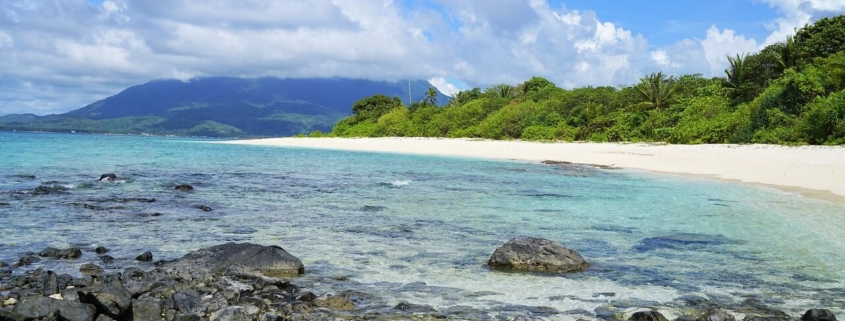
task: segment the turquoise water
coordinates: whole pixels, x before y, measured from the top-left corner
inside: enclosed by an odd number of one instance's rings
[[[173,259],[197,248],[234,240],[280,245],[306,263],[306,274],[296,280],[321,294],[351,289],[374,294],[394,303],[402,301],[430,305],[440,310],[461,307],[492,309],[512,307],[544,307],[552,320],[590,316],[596,308],[611,301],[626,300],[654,306],[673,306],[693,295],[729,303],[755,298],[797,316],[808,308],[826,307],[841,315],[845,298],[845,206],[810,200],[779,191],[737,184],[621,170],[602,170],[581,166],[556,166],[519,162],[214,144],[206,141],[173,138],[0,132],[0,261],[12,264],[27,252],[37,252],[46,247],[82,246],[85,255],[77,260],[44,260],[14,272],[41,267],[77,275],[81,264],[94,261],[115,272],[129,266],[153,267],[131,260],[143,251],[152,251],[156,259]],[[528,236],[549,238],[581,253],[594,267],[583,273],[559,276],[494,272],[485,267],[491,253],[510,238]],[[102,265],[92,250],[99,245],[111,248],[115,262]],[[175,192],[172,186],[189,183],[197,189],[192,193]],[[42,185],[61,191],[37,196],[31,191]],[[100,183],[96,180],[104,173],[116,173],[118,181]],[[198,210],[199,205],[210,206],[213,211]]]

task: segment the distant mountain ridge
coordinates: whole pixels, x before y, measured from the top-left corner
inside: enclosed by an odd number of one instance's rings
[[[156,80],[128,88],[117,94],[65,114],[42,116],[27,114],[13,114],[0,117],[0,129],[11,130],[66,131],[136,134],[140,133],[228,137],[235,136],[285,136],[317,130],[328,131],[340,119],[351,114],[351,108],[355,101],[377,94],[396,97],[408,102],[408,81],[391,82],[341,78],[251,78],[211,77],[193,79],[189,81],[171,80]],[[411,100],[417,102],[424,99],[430,84],[427,80],[410,80]],[[439,92],[438,101],[445,103],[449,98]]]

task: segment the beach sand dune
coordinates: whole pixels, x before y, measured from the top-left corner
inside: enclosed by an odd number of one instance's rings
[[[457,139],[395,138],[271,138],[267,139],[227,141],[223,143],[377,152],[519,160],[538,162],[548,160],[607,166],[736,181],[775,188],[811,198],[845,204],[845,148],[826,146],[803,146],[795,147],[771,145],[676,145],[631,143],[627,144],[609,143],[554,143]]]

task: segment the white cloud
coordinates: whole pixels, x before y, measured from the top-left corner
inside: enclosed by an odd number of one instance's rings
[[[734,30],[729,29],[725,29],[721,31],[714,25],[708,29],[706,38],[700,42],[704,52],[705,59],[707,60],[711,74],[720,74],[728,62],[727,57],[739,54],[746,54],[755,52],[759,50],[757,43],[754,39],[747,39],[741,35],[737,35]]]
[[[700,35],[703,40],[690,38],[662,48],[650,48],[646,39],[612,21],[602,21],[593,11],[551,6],[547,0],[426,0],[438,6],[405,7],[392,0],[304,0],[272,2],[258,0],[168,1],[166,6],[150,0],[107,0],[97,7],[83,0],[43,1],[11,0],[0,3],[0,114],[18,112],[56,113],[68,111],[114,94],[127,87],[158,78],[190,79],[199,76],[351,77],[388,80],[414,78],[431,79],[444,93],[452,90],[447,79],[459,79],[472,87],[503,83],[517,84],[533,76],[542,76],[564,87],[630,84],[647,72],[661,70],[673,74],[701,72],[708,76],[721,75],[728,54],[754,51],[770,40],[750,39],[734,31],[714,26]],[[782,19],[772,22],[772,40],[796,26],[845,8],[845,0],[761,0],[783,13]]]
[[[804,26],[819,18],[832,14],[838,14],[845,13],[845,0],[759,0],[782,12],[783,16],[778,18],[770,27],[773,31],[762,44],[767,45],[783,41],[790,35],[794,34],[796,29]]]
[[[441,77],[436,77],[428,79],[429,83],[430,83],[442,93],[446,95],[451,97],[461,90],[457,86],[453,84],[448,82],[445,78]]]
[[[674,65],[673,64],[673,63],[667,52],[664,50],[654,50],[656,51],[652,51],[650,55],[652,60],[658,65],[662,67],[666,67]]]

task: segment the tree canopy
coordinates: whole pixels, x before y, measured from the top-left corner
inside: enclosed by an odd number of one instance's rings
[[[585,87],[566,90],[543,78],[534,77],[518,85],[502,84],[458,92],[444,108],[427,103],[404,106],[400,100],[377,95],[360,101],[352,107],[355,114],[337,124],[329,136],[388,136],[471,137],[492,139],[618,141],[657,141],[677,143],[758,143],[797,144],[845,144],[845,15],[820,20],[797,31],[796,35],[769,46],[756,53],[742,53],[728,57],[729,65],[723,77],[705,78],[699,74],[674,76],[656,72],[643,76],[636,84],[617,87]]]

